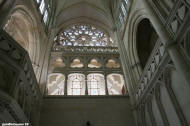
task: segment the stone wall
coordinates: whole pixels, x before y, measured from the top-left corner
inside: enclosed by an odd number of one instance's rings
[[[89,121],[92,126],[127,126],[125,125],[131,126],[135,126],[134,121],[130,104],[128,96],[112,96],[108,97],[104,96],[91,96],[87,97],[83,96],[73,97],[66,96],[68,97],[58,96],[49,96],[44,98],[44,100],[41,112],[40,126],[52,126],[56,125],[75,126],[86,126],[87,121]]]

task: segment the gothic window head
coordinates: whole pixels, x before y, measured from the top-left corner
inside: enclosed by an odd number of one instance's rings
[[[64,29],[55,37],[54,42],[55,42],[53,47],[56,51],[57,50],[59,46],[89,46],[106,47],[114,47],[118,46],[116,44],[109,35],[109,34],[100,28],[98,28],[94,26],[87,24],[75,24],[73,25],[68,27]]]

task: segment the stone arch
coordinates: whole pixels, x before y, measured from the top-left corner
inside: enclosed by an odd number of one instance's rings
[[[89,68],[99,68],[102,67],[103,63],[102,63],[102,60],[99,58],[98,57],[92,57],[92,58],[89,58],[87,62],[88,63],[88,66]],[[94,61],[95,64],[94,65],[96,66],[92,67],[89,66],[90,63],[92,63],[93,64]],[[93,60],[95,60],[93,61]]]
[[[129,21],[129,35],[126,43],[124,43],[126,47],[128,47],[127,49],[129,54],[128,54],[129,56],[130,66],[132,70],[132,76],[136,79],[134,80],[138,80],[140,77],[142,73],[142,69],[139,64],[140,64],[140,62],[138,56],[136,46],[137,48],[136,37],[137,29],[138,25],[142,19],[147,18],[147,13],[146,15],[145,10],[139,10],[133,13],[135,14],[132,15],[133,19],[132,17]]]
[[[150,21],[148,21],[150,20],[146,18],[142,20],[141,20],[139,24],[138,24],[136,36],[137,36],[136,43],[137,43],[136,48],[137,48],[137,52],[139,59],[142,69],[144,69],[152,52],[153,49],[158,38],[158,37],[153,27],[152,26]],[[145,31],[146,29],[146,33]]]
[[[40,57],[40,45],[39,34],[37,29],[37,25],[35,17],[34,17],[28,8],[22,5],[17,5],[11,12],[8,20],[7,23],[4,28],[6,32],[16,40],[29,54],[31,60],[34,66],[38,66]]]
[[[72,57],[69,67],[74,68],[81,68],[85,67],[84,60],[80,57],[74,57],[73,59]]]
[[[156,30],[152,25],[150,17],[149,19],[149,14],[143,9],[137,11],[131,16],[134,17],[129,20],[129,36],[127,41],[129,42],[127,43],[125,43],[125,45],[129,51],[128,52],[129,56],[130,66],[132,73],[132,75],[136,84],[139,79],[143,71],[143,68],[141,64],[142,61],[140,60],[138,51],[137,47],[138,45],[137,36],[139,24],[143,22],[141,21],[148,20],[150,28],[153,29],[154,29],[156,35],[158,36],[156,32]],[[153,48],[151,48],[149,52],[150,52],[147,59],[149,59],[149,57],[151,53]],[[146,60],[143,66],[145,66],[148,60]],[[137,81],[135,81],[136,79]]]
[[[89,17],[88,17],[80,16],[82,17],[78,17],[66,20],[66,21],[63,22],[65,23],[58,24],[55,29],[55,32],[54,36],[55,34],[54,39],[62,30],[63,29],[68,28],[66,27],[71,26],[75,24],[88,24],[94,26],[99,29],[103,30],[106,34],[107,33],[113,40],[114,36],[113,28],[107,24],[105,24],[105,23],[95,19],[93,19]],[[51,47],[52,48],[54,43],[52,40]]]
[[[118,59],[114,57],[110,57],[106,58],[106,59],[104,63],[105,67],[106,67],[110,68],[107,66],[110,60],[113,60],[115,65],[116,65],[118,66],[112,68],[120,68],[121,67],[121,63],[120,63],[119,59]]]
[[[1,119],[11,122],[27,122],[28,120],[25,114],[24,114],[22,109],[18,102],[18,101],[8,94],[2,91],[0,93],[1,111],[0,109],[1,115],[0,120],[3,120]],[[7,111],[8,113],[3,112],[3,111]]]
[[[106,10],[105,10],[101,7],[99,7],[93,4],[94,1],[77,1],[79,2],[74,2],[70,4],[66,4],[69,2],[66,2],[62,10],[58,13],[57,18],[61,21],[56,23],[59,25],[62,24],[63,21],[64,23],[70,21],[74,19],[83,17],[91,19],[92,21],[94,20],[98,22],[103,22],[101,23],[107,25],[112,26],[113,24],[113,23],[109,18],[107,14],[106,16]],[[80,12],[78,11],[83,12],[85,13],[77,13],[75,12]],[[98,3],[100,1],[98,0],[94,3]],[[92,14],[93,12],[93,16]]]
[[[53,59],[55,60],[51,60],[49,68],[49,71],[50,73],[57,69],[66,67],[66,64],[63,58],[59,57],[55,58]]]

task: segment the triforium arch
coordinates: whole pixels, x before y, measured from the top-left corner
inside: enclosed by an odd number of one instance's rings
[[[128,36],[124,36],[124,42],[126,49],[127,51],[128,49],[129,61],[129,66],[131,70],[132,75],[131,77],[133,78],[138,78],[134,80],[133,84],[136,85],[137,81],[140,77],[142,73],[142,68],[141,68],[139,59],[137,51],[137,31],[139,23],[144,19],[147,18],[147,14],[146,14],[145,10],[138,10],[137,12],[136,10],[132,16],[134,18],[129,18],[128,25],[129,32]]]
[[[153,27],[152,26],[150,21],[148,20],[150,19],[145,18],[143,19],[142,19],[138,25],[137,30],[136,41],[137,45],[136,45],[138,57],[140,62],[141,68],[144,69],[152,52],[153,49],[158,38],[158,37]]]
[[[150,17],[149,19],[147,14],[144,9],[134,12],[133,17],[134,18],[130,18],[129,23],[129,33],[128,39],[124,38],[124,41],[128,41],[128,43],[125,43],[125,45],[129,51],[128,52],[130,65],[129,66],[131,70],[133,79],[134,78],[136,78],[134,84],[137,84],[139,80],[151,54],[158,39],[158,37],[154,27],[152,26]],[[155,39],[152,39],[153,42],[149,41],[152,35],[153,35]],[[147,29],[149,32],[149,34],[147,34]],[[145,56],[142,54],[146,54]],[[141,38],[138,37],[140,36]],[[145,46],[146,45],[148,46]]]
[[[34,71],[37,72],[37,68],[39,64],[40,56],[40,46],[39,33],[37,29],[36,30],[37,25],[36,20],[29,10],[28,8],[23,5],[17,5],[11,12],[9,16],[9,18],[6,25],[4,27],[5,31],[17,41],[29,54],[31,60],[34,68]]]

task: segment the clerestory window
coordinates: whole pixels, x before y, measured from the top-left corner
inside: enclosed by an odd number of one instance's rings
[[[40,10],[40,14],[42,17],[42,19],[46,26],[47,24],[48,26],[49,20],[49,18],[51,10],[51,3],[50,5],[51,0],[36,0],[36,2],[38,6],[39,12]]]
[[[123,75],[114,73],[110,74],[106,76],[102,74],[96,73],[91,73],[87,75],[82,74],[78,73],[73,73],[66,76],[64,74],[58,73],[52,73],[54,74],[50,74],[48,78],[47,91],[48,95],[92,95],[106,95],[106,90],[108,93],[108,95],[125,95],[126,93]],[[66,86],[67,84],[67,88]],[[107,86],[107,90],[106,88]],[[65,89],[66,87],[66,91]]]
[[[124,0],[120,2],[119,11],[119,19],[118,17],[120,24],[119,23],[120,27],[123,23],[125,23],[127,17],[127,13],[129,9],[129,0]]]
[[[89,74],[87,77],[88,92],[89,95],[105,95],[105,84],[104,75],[100,74],[92,73],[94,74]]]

